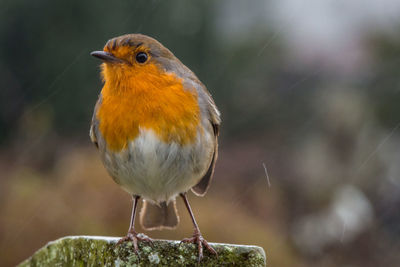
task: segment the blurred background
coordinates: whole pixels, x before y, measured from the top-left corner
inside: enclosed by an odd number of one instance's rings
[[[368,1],[350,0],[223,1],[99,1],[1,0],[0,6],[0,257],[2,266],[13,266],[50,241],[68,235],[93,235],[122,236],[127,232],[131,208],[131,197],[117,186],[107,174],[94,147],[89,140],[88,133],[93,108],[102,85],[99,76],[99,61],[89,56],[90,51],[101,49],[108,39],[126,33],[143,33],[157,38],[200,77],[210,91],[222,113],[223,122],[220,139],[220,154],[211,188],[204,199],[189,195],[202,232],[208,241],[259,245],[265,249],[269,266],[396,266],[400,260],[400,27],[400,2],[395,0]],[[192,235],[192,223],[182,203],[178,200],[181,222],[176,231],[145,232],[155,238],[181,239]]]

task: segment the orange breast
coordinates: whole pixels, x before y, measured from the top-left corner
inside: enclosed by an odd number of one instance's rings
[[[183,89],[182,80],[173,74],[163,72],[155,64],[148,64],[143,66],[137,66],[133,69],[129,66],[121,66],[103,65],[103,75],[106,82],[102,90],[102,102],[97,112],[96,116],[99,121],[99,129],[109,148],[114,151],[119,151],[127,147],[129,141],[133,140],[139,135],[139,128],[152,129],[163,142],[176,142],[182,145],[194,142],[196,137],[200,118],[200,114],[196,92]]]

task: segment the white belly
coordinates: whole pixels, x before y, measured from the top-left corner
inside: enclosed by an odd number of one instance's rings
[[[102,160],[108,171],[115,181],[119,184],[128,192],[156,202],[168,201],[174,198],[177,194],[188,191],[192,187],[198,183],[208,169],[212,158],[214,146],[214,139],[208,131],[198,133],[196,143],[182,146],[176,143],[163,143],[152,130],[141,129],[140,134],[135,140],[130,142],[128,148],[121,152],[116,153],[105,150],[102,156]]]

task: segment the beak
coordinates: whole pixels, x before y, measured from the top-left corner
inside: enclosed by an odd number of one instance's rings
[[[90,53],[90,55],[98,58],[104,61],[104,62],[115,63],[124,63],[124,61],[116,57],[112,54],[108,52],[100,51],[94,51]]]

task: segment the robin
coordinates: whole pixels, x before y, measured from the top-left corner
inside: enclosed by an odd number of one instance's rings
[[[217,157],[219,127],[221,121],[219,112],[210,94],[196,75],[159,42],[151,37],[140,34],[128,34],[108,40],[102,51],[95,51],[90,54],[102,60],[101,73],[104,84],[95,107],[90,130],[90,138],[100,152],[103,164],[114,181],[133,197],[133,205],[130,226],[126,237],[119,240],[118,244],[127,241],[133,242],[135,252],[138,253],[138,241],[152,242],[150,238],[135,231],[135,218],[139,199],[143,198],[143,206],[140,213],[140,221],[143,228],[147,230],[175,228],[179,222],[175,198],[181,196],[194,224],[194,235],[181,241],[198,244],[199,262],[203,256],[203,246],[212,253],[217,254],[203,237],[191,209],[186,193],[191,189],[197,196],[204,196],[209,187]]]

